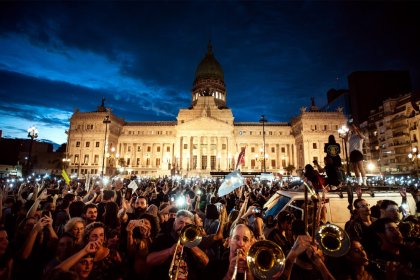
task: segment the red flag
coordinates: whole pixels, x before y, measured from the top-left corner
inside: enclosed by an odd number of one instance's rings
[[[242,147],[241,150],[240,154],[239,154],[236,166],[235,170],[236,168],[237,170],[240,166],[245,164],[245,151],[246,147]]]

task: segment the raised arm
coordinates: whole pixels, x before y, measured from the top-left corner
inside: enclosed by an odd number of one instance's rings
[[[99,247],[98,242],[99,241],[91,241],[81,250],[71,256],[59,264],[59,265],[55,267],[63,270],[67,271],[71,269],[77,262],[85,256],[89,254],[95,254]]]
[[[175,251],[175,248],[177,244],[175,243],[172,247],[159,251],[150,253],[147,257],[147,265],[154,266],[160,265],[164,263],[168,258],[172,257]]]
[[[44,227],[48,225],[49,221],[45,218],[41,218],[34,226],[29,235],[24,245],[21,254],[20,252],[20,257],[22,260],[26,260],[31,255],[36,238],[38,234],[42,231]]]
[[[43,190],[40,196],[36,197],[36,198],[33,204],[27,213],[26,217],[28,218],[30,217],[34,217],[37,210],[41,201],[47,198],[47,190]]]

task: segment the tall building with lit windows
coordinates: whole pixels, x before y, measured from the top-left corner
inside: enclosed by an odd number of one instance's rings
[[[240,170],[244,171],[262,171],[265,160],[266,171],[285,174],[287,165],[302,169],[306,163],[310,163],[315,159],[322,159],[324,155],[323,147],[331,133],[338,138],[337,128],[346,122],[342,111],[328,112],[321,112],[313,106],[308,110],[302,108],[299,116],[292,120],[292,124],[279,122],[235,122],[231,109],[227,107],[226,100],[227,92],[222,67],[214,56],[211,44],[209,43],[207,52],[197,68],[192,90],[192,102],[190,107],[179,111],[175,121],[137,122],[127,122],[112,113],[111,109],[105,108],[104,102],[93,112],[84,112],[76,111],[71,118],[68,136],[68,171],[81,176],[88,173],[109,175],[119,173],[125,174],[158,176],[163,175],[178,174],[190,176],[209,176],[211,171],[228,171],[234,169],[238,155],[242,148],[246,147],[245,164]],[[263,138],[263,128],[265,133],[265,150]]]

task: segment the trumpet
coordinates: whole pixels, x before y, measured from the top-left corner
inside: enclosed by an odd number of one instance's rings
[[[196,246],[200,243],[202,239],[201,232],[201,228],[195,225],[191,224],[185,226],[181,231],[173,256],[169,271],[169,278],[175,280],[178,278],[179,268],[179,263],[176,267],[176,270],[174,267],[176,259],[180,260],[182,256],[184,247],[191,248]],[[178,253],[179,245],[183,245],[180,252]]]
[[[280,246],[272,241],[266,240],[262,240],[254,243],[250,248],[247,254],[246,258],[248,267],[252,274],[259,279],[270,279],[276,274],[283,270],[285,266],[285,256]],[[239,258],[237,258],[236,261],[233,275],[232,280],[236,279],[238,267]],[[246,272],[245,274],[245,280],[246,278]]]
[[[344,230],[338,226],[333,224],[327,224],[319,227],[315,235],[315,239],[319,244],[324,254],[331,257],[340,257],[346,255],[350,248],[350,238]]]

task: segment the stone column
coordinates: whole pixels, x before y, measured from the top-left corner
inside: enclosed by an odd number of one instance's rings
[[[202,155],[201,144],[202,140],[202,136],[198,136],[197,138],[198,140],[198,144],[196,145],[198,145],[197,149],[198,147],[197,156],[197,169],[200,170],[202,169],[202,158],[201,160]]]
[[[210,150],[211,146],[211,137],[208,136],[207,139],[207,166],[206,170],[209,171],[211,170],[211,148]]]

